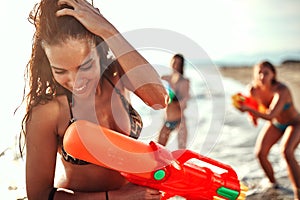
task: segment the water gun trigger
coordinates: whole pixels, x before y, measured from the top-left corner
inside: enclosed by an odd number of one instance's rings
[[[153,151],[154,152],[154,156],[155,160],[159,161],[161,164],[162,165],[166,166],[171,164],[172,165],[180,170],[180,166],[175,162],[173,156],[171,152],[165,149],[165,147],[159,144],[152,141],[150,141],[149,145]]]

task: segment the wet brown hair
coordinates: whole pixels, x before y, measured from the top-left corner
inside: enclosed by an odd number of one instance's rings
[[[25,144],[21,144],[22,139],[22,135],[26,136],[26,124],[30,117],[33,108],[40,104],[45,104],[53,99],[57,95],[68,93],[68,91],[58,84],[55,80],[52,73],[48,59],[43,48],[43,44],[54,45],[62,43],[70,39],[82,39],[93,42],[97,48],[101,63],[101,72],[103,73],[106,67],[104,63],[108,63],[107,58],[108,50],[107,46],[101,37],[97,36],[89,31],[75,18],[71,16],[65,16],[57,17],[56,12],[63,8],[74,9],[67,5],[58,5],[56,0],[41,0],[41,2],[35,5],[28,18],[29,22],[35,26],[35,32],[33,36],[33,40],[31,57],[27,65],[26,64],[25,78],[28,82],[29,91],[25,95],[26,87],[25,85],[24,92],[23,101],[26,101],[26,113],[22,121],[22,130],[19,139],[19,145],[21,157]],[[119,63],[113,62],[115,64]]]

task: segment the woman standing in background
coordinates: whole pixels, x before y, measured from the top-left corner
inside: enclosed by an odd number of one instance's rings
[[[184,77],[184,59],[183,55],[179,54],[175,54],[172,58],[170,64],[173,70],[171,74],[162,77],[163,80],[167,81],[169,89],[170,101],[166,109],[165,117],[165,121],[163,126],[160,131],[158,142],[159,143],[165,146],[169,138],[170,133],[176,129],[178,129],[178,149],[185,149],[187,141],[187,129],[185,117],[184,112],[187,106],[187,102],[190,97],[189,91],[190,83],[188,79]]]
[[[287,86],[281,82],[277,81],[276,76],[276,69],[270,62],[264,61],[254,66],[253,82],[250,88],[250,96],[266,108],[266,112],[262,113],[244,105],[242,105],[239,109],[244,112],[249,112],[254,116],[253,120],[260,118],[267,120],[267,122],[261,131],[257,139],[255,150],[258,159],[264,171],[270,182],[271,186],[275,188],[278,187],[274,174],[272,165],[268,159],[268,155],[272,146],[281,139],[281,149],[282,155],[286,162],[289,176],[293,187],[295,200],[300,198],[300,167],[295,157],[295,151],[300,141],[300,115],[294,106],[291,92]]]

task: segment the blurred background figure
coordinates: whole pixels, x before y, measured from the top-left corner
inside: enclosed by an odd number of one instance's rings
[[[187,102],[190,97],[189,91],[190,83],[189,79],[184,77],[184,59],[183,55],[179,54],[175,54],[172,58],[170,64],[173,70],[171,74],[169,75],[162,76],[162,78],[165,82],[170,98],[169,103],[166,109],[165,116],[165,121],[160,131],[158,142],[159,143],[165,146],[167,144],[170,133],[174,130],[178,130],[178,149],[185,149],[187,141],[187,129],[185,119],[184,112],[187,106]]]
[[[269,180],[270,184],[273,188],[278,188],[278,184],[275,178],[272,164],[268,159],[269,153],[274,144],[278,142],[281,138],[281,152],[287,166],[288,173],[294,192],[294,198],[298,200],[300,197],[300,167],[295,157],[295,152],[300,141],[300,114],[295,107],[290,89],[283,83],[277,80],[276,74],[276,70],[272,63],[264,61],[255,65],[253,69],[253,81],[249,93],[257,102],[267,108],[265,112],[263,113],[247,106],[243,106],[239,109],[243,112],[250,112],[254,117],[254,119],[261,118],[267,121],[267,122],[261,130],[256,142],[255,152],[260,164]]]

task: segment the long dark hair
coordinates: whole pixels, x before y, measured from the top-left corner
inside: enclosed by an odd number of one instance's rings
[[[265,67],[271,70],[274,74],[274,76],[271,82],[273,84],[277,83],[277,81],[276,77],[277,73],[275,67],[271,62],[267,61],[263,61],[259,63],[260,66]]]
[[[25,84],[23,100],[24,102],[26,99],[26,113],[22,121],[22,128],[19,139],[19,147],[21,155],[25,146],[22,142],[22,135],[26,136],[26,125],[30,117],[33,108],[40,104],[45,104],[53,99],[57,95],[66,93],[66,90],[56,82],[53,76],[48,59],[43,48],[43,44],[52,45],[58,44],[70,39],[85,39],[94,42],[97,47],[98,53],[101,58],[101,63],[108,63],[107,59],[108,49],[107,45],[103,45],[105,43],[101,37],[97,36],[86,29],[78,20],[71,16],[65,16],[57,17],[56,13],[59,9],[66,8],[74,9],[67,5],[58,5],[56,0],[41,0],[41,2],[35,5],[29,16],[28,20],[35,26],[35,32],[33,36],[33,40],[31,57],[27,65],[26,64],[25,78],[28,82],[28,87],[29,89],[27,94],[25,94],[26,88]],[[103,72],[106,66],[101,65]],[[118,64],[117,62],[113,62],[114,64]]]
[[[184,73],[184,63],[185,65],[184,60],[185,60],[183,55],[178,53],[179,54],[175,54],[173,57],[173,58],[177,58],[180,59],[181,63],[180,65],[180,69],[178,71],[182,76]]]

